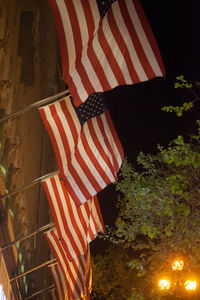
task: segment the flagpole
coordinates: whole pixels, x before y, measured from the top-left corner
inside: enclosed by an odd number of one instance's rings
[[[48,224],[43,226],[38,229],[34,232],[27,235],[21,238],[15,240],[9,243],[4,245],[1,247],[1,251],[3,251],[7,249],[9,247],[17,243],[18,242],[20,242],[33,236],[34,236],[39,233],[46,230],[47,229],[52,227],[55,226],[55,223],[50,223]]]
[[[38,295],[48,291],[54,288],[54,285],[52,285],[48,287],[36,292],[33,294],[23,299],[26,300],[30,299]]]
[[[6,116],[1,119],[0,118],[0,123],[5,121],[9,119],[20,115],[32,109],[32,108],[36,108],[49,102],[55,100],[55,99],[60,97],[70,95],[69,90],[65,90],[57,94],[43,99],[28,106],[24,108],[19,111],[12,113]]]
[[[0,196],[0,200],[4,198],[10,197],[15,194],[24,190],[38,183],[44,179],[50,176],[52,176],[56,174],[57,174],[58,171],[53,171],[55,172],[52,172],[48,174],[42,176],[36,179],[31,182],[24,185],[11,192],[1,195]]]
[[[32,269],[25,272],[10,279],[10,283],[13,282],[13,281],[18,279],[35,271],[42,268],[55,262],[56,260],[56,258],[52,259],[36,267],[35,267]]]

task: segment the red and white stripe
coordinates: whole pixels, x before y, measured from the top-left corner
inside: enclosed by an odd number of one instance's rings
[[[60,43],[63,75],[73,98],[75,105],[79,105],[86,100],[91,93],[106,91],[111,89],[119,85],[132,84],[145,81],[158,76],[164,76],[165,72],[159,50],[150,27],[139,0],[119,0],[113,3],[105,16],[101,20],[95,0],[48,0],[54,16],[58,36]]]
[[[53,264],[55,265],[49,266],[52,278],[54,284],[54,288],[55,289],[51,290],[52,294],[52,298],[56,300],[70,300],[70,296],[69,298],[68,293],[67,286],[65,281],[65,277],[61,269],[58,264]]]
[[[80,206],[77,206],[68,193],[66,189],[62,180],[60,180],[58,175],[54,175],[56,176],[49,177],[42,181],[43,186],[47,196],[48,201],[50,205],[51,210],[59,237],[62,244],[66,252],[67,256],[70,261],[76,258],[77,256],[85,254],[89,243],[93,240],[98,232],[104,232],[104,226],[102,217],[97,197],[90,199],[87,202]]]
[[[60,300],[57,293],[56,289],[54,289],[56,288],[52,289],[49,291],[50,299],[53,300]]]
[[[89,246],[85,255],[81,255],[74,260],[73,261],[69,261],[66,255],[65,250],[62,245],[60,241],[56,230],[52,229],[44,233],[44,236],[48,243],[53,253],[57,260],[63,274],[65,278],[65,281],[69,295],[73,299],[85,299],[91,291],[91,270],[90,251]]]
[[[102,114],[89,120],[81,127],[79,120],[69,97],[65,98],[52,104],[43,107],[39,109],[40,114],[44,124],[49,134],[57,160],[60,174],[63,179],[68,192],[77,205],[81,205],[94,196],[108,185],[117,180],[117,174],[122,163],[123,157],[123,150],[110,116],[108,110]]]

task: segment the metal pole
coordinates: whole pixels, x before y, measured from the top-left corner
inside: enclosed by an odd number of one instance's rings
[[[34,232],[23,237],[15,240],[1,247],[1,251],[3,251],[7,249],[9,247],[17,243],[18,242],[20,242],[33,236],[36,235],[36,234],[46,230],[47,229],[51,227],[55,226],[55,223],[50,223],[46,225],[45,225],[42,227],[38,229]]]
[[[38,295],[48,291],[54,288],[54,285],[52,285],[48,287],[37,292],[36,292],[33,294],[25,298],[24,300],[27,300],[32,298]]]
[[[18,279],[30,273],[32,273],[32,272],[44,267],[50,264],[55,262],[56,260],[56,258],[52,259],[32,269],[23,273],[24,274],[17,275],[17,276],[10,279],[10,282],[14,282],[13,281]]]
[[[55,171],[40,177],[27,184],[24,185],[11,192],[1,195],[0,196],[0,200],[4,198],[10,197],[11,196],[28,188],[38,183],[44,179],[50,176],[56,175],[55,174],[59,171]]]
[[[62,76],[62,72],[57,62],[56,64],[58,71],[59,77],[61,81],[64,81],[64,76]]]
[[[32,109],[32,108],[36,108],[51,101],[55,100],[55,99],[60,97],[70,95],[69,90],[65,90],[67,91],[60,92],[59,94],[45,98],[26,107],[17,112],[10,114],[6,116],[1,119],[0,118],[0,123],[9,119],[20,115]]]

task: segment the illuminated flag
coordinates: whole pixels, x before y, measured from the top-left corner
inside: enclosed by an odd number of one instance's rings
[[[58,264],[53,264],[55,265],[49,266],[50,270],[50,271],[54,285],[54,289],[50,291],[51,295],[53,300],[70,300],[70,297],[68,296],[68,292],[64,274],[63,274],[61,269]]]
[[[47,196],[56,227],[59,238],[66,252],[68,259],[71,261],[77,257],[77,256],[82,255],[87,251],[88,245],[95,237],[98,232],[104,232],[104,226],[102,217],[98,201],[97,196],[89,200],[81,206],[77,206],[68,193],[66,189],[62,180],[60,180],[58,175],[56,175],[45,179],[42,183]]]
[[[57,233],[55,229],[52,229],[44,233],[44,236],[48,243],[53,253],[57,260],[65,279],[66,284],[69,295],[72,299],[81,299],[88,296],[91,292],[91,286],[92,282],[91,277],[92,275],[91,270],[90,251],[89,246],[85,255],[81,255],[74,260],[70,262],[67,257],[64,249],[60,241]]]
[[[56,299],[60,300],[58,297],[57,291],[55,289],[51,289],[49,292],[51,300],[58,300]]]
[[[112,121],[108,110],[101,114],[88,120],[82,126],[78,116],[78,114],[71,101],[70,96],[51,104],[40,108],[39,111],[44,124],[49,134],[57,160],[60,174],[68,192],[77,205],[81,205],[94,196],[108,185],[117,180],[117,175],[123,159],[123,150]]]
[[[111,183],[117,180],[117,175],[123,159],[123,151],[108,111],[104,105],[103,92],[111,89],[119,85],[132,84],[148,80],[155,77],[164,75],[164,69],[157,45],[139,0],[119,0],[104,8],[107,3],[111,4],[114,1],[76,0],[49,0],[54,17],[60,44],[63,74],[72,96],[75,105],[66,99],[40,109],[41,116],[51,138],[56,155],[61,176],[73,200],[79,205],[92,197]],[[98,104],[92,112],[87,115],[89,108],[88,104],[95,105],[97,100]]]
[[[103,1],[87,0],[48,0],[53,13],[60,45],[63,75],[68,86],[75,104],[77,106],[84,102],[92,93],[107,91],[119,85],[128,85],[149,80],[158,76],[164,76],[165,72],[159,50],[149,24],[139,0],[120,0],[116,1],[111,5],[106,5],[114,1],[108,0]]]

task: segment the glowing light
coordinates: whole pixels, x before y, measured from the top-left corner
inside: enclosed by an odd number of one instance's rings
[[[183,261],[179,261],[177,260],[173,262],[172,267],[173,270],[183,270],[184,262]]]
[[[165,279],[161,280],[160,279],[158,286],[159,284],[160,289],[163,290],[168,290],[170,287],[170,281]]]
[[[188,290],[195,290],[197,285],[197,283],[194,279],[193,281],[189,280],[185,282],[185,289]]]

